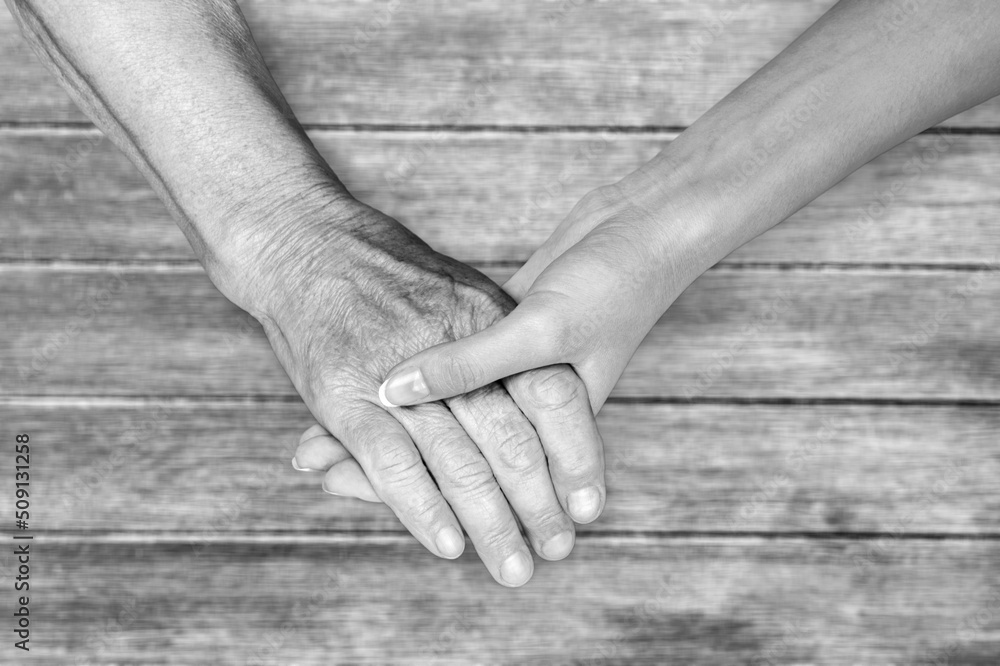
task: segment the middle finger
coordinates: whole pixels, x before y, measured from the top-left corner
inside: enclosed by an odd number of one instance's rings
[[[497,582],[509,587],[517,587],[527,582],[533,573],[533,564],[529,550],[521,535],[513,513],[485,458],[463,428],[444,404],[438,402],[411,407],[393,408],[388,411],[403,425],[416,445],[442,493],[468,534],[481,558]]]
[[[555,491],[545,453],[535,429],[507,392],[499,384],[492,384],[467,394],[455,397],[446,401],[451,410],[485,457],[506,497],[529,537],[536,552],[547,560],[559,560],[568,556],[574,545],[575,528],[573,520],[564,512]]]

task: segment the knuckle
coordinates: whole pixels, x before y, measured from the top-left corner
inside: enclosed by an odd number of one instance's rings
[[[409,495],[405,501],[405,505],[400,507],[412,521],[418,524],[427,525],[438,522],[441,511],[441,504],[437,497],[433,496]]]
[[[309,379],[306,384],[310,397],[316,401],[325,401],[335,405],[358,405],[354,408],[361,408],[356,400],[357,386],[362,385],[363,380],[352,373],[346,372],[341,368],[330,365],[326,362],[322,362],[307,371]]]
[[[594,485],[605,487],[605,472],[603,455],[600,451],[596,454],[582,450],[571,450],[560,456],[553,464],[553,481],[557,488],[567,493],[579,489]]]
[[[557,504],[553,505],[547,504],[533,512],[521,516],[523,522],[541,536],[553,536],[561,532],[574,529],[572,520],[566,515],[561,506]]]
[[[564,365],[538,369],[525,374],[524,391],[527,398],[534,407],[548,411],[554,411],[563,412],[569,410],[579,410],[581,404],[586,403],[582,381]]]
[[[511,550],[511,544],[520,544],[522,541],[520,533],[514,525],[506,521],[498,521],[497,524],[489,526],[484,532],[481,539],[483,547],[489,551],[499,551],[501,552]]]
[[[465,492],[480,496],[486,493],[494,483],[491,469],[484,459],[479,453],[469,450],[461,449],[450,452],[442,457],[439,466],[440,471],[449,483]]]
[[[477,332],[495,323],[506,315],[514,306],[509,296],[496,284],[482,275],[484,284],[474,287],[466,300],[470,303],[471,314],[470,318],[472,327],[468,334]]]
[[[374,474],[381,485],[408,483],[415,482],[423,468],[423,462],[419,453],[411,447],[398,445],[387,447],[379,452],[374,463]]]
[[[605,482],[605,467],[603,443],[598,439],[593,445],[571,447],[561,450],[552,465],[554,481],[560,486],[574,489],[596,484],[602,486]]]
[[[603,461],[598,458],[588,457],[581,455],[576,455],[560,461],[556,474],[560,486],[568,488],[579,488],[593,484],[604,485]]]
[[[603,213],[622,197],[619,187],[612,184],[598,187],[586,193],[578,202],[574,209],[573,213],[578,216],[584,216],[599,215]]]
[[[376,492],[397,514],[418,525],[429,525],[437,522],[441,512],[441,499],[431,483],[423,483],[424,465],[419,453],[405,446],[395,446],[384,449],[374,462],[373,474],[370,480]]]
[[[516,469],[523,473],[528,473],[540,467],[544,462],[544,456],[541,445],[533,428],[521,423],[514,423],[510,420],[504,420],[498,419],[494,424],[490,433],[488,441],[492,442],[492,447],[498,463],[508,469]]]

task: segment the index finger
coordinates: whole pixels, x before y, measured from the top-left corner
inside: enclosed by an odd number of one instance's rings
[[[434,554],[447,559],[458,558],[464,550],[465,543],[460,524],[426,468],[422,456],[401,424],[389,414],[373,404],[366,404],[351,420],[341,440],[363,469],[378,497],[389,506],[412,535]]]

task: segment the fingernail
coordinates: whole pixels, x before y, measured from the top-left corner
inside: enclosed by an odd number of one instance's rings
[[[580,523],[588,523],[597,518],[600,509],[601,495],[599,490],[595,485],[587,488],[576,491],[570,495],[568,499],[569,511],[574,520]]]
[[[457,529],[449,526],[441,530],[436,537],[436,545],[440,553],[447,558],[452,559],[459,557],[462,553],[465,545],[464,539]]]
[[[531,574],[531,562],[529,556],[522,551],[511,556],[503,562],[500,568],[500,573],[501,577],[505,583],[511,586],[520,586],[527,582]]]
[[[343,497],[344,495],[334,492],[328,488],[325,482],[322,485],[322,490],[326,493],[335,496],[339,497]]]
[[[416,369],[401,375],[388,378],[379,389],[379,397],[382,404],[387,407],[393,407],[409,405],[429,395],[429,390],[420,369]]]
[[[566,531],[555,536],[544,543],[541,547],[542,553],[547,559],[556,560],[560,560],[566,557],[572,550],[574,543],[574,532]]]
[[[313,469],[300,466],[297,462],[297,458],[293,457],[291,464],[294,469],[300,471],[314,471]]]

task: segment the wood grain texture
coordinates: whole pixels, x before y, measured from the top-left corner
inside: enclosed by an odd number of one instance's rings
[[[287,2],[280,0],[245,0],[240,3],[272,73],[303,122],[410,125],[686,126],[777,54],[835,3],[831,0],[709,0],[695,5],[684,0],[611,2],[578,0],[453,3],[439,0],[433,2],[341,0]],[[0,58],[6,64],[0,75],[0,120],[28,122],[80,121],[85,119],[33,56],[6,13],[0,13]],[[996,126],[1000,118],[1000,100],[993,100],[947,122],[957,126]],[[481,81],[491,77],[498,82],[492,92],[480,91]]]
[[[1000,648],[1000,549],[995,542],[906,541],[887,553],[880,564],[862,569],[851,564],[866,546],[852,541],[657,539],[584,539],[568,561],[537,564],[535,578],[524,589],[508,590],[493,583],[472,553],[453,563],[435,559],[415,545],[389,540],[278,545],[222,544],[196,549],[189,544],[124,544],[36,543],[48,569],[32,586],[37,646],[32,649],[32,663],[63,664],[85,657],[93,663],[386,664],[688,664],[930,664],[942,652],[955,664],[992,664]]]
[[[397,218],[440,251],[466,261],[525,261],[584,193],[624,176],[655,155],[673,134],[509,134],[490,132],[451,134],[433,140],[433,133],[312,131],[313,140],[351,190],[363,200]],[[792,218],[732,254],[725,262],[975,264],[1000,247],[1000,188],[994,176],[1000,168],[1000,136],[920,135],[867,165]],[[192,260],[191,249],[153,192],[124,156],[96,131],[0,131],[0,258],[18,260]]]
[[[740,249],[683,295],[641,348],[600,419],[607,446],[609,503],[602,520],[584,528],[569,561],[539,563],[531,585],[512,591],[495,585],[471,550],[456,563],[435,559],[412,541],[385,507],[323,496],[318,475],[294,472],[288,463],[298,435],[311,421],[255,323],[219,295],[197,266],[157,264],[192,260],[187,243],[136,170],[92,128],[26,47],[6,12],[0,10],[0,298],[5,311],[0,350],[0,422],[32,435],[32,663],[517,664],[995,664],[1000,653],[1000,562],[997,434],[1000,430],[1000,272],[981,272],[985,260],[1000,268],[999,98],[945,122],[972,135],[922,136],[876,160],[777,229]],[[524,260],[584,192],[631,171],[779,51],[833,4],[833,0],[400,2],[353,0],[241,1],[271,70],[319,148],[356,195],[395,216],[437,248],[467,261],[509,266]],[[0,579],[9,586],[16,562],[8,548],[0,556]],[[21,663],[8,638],[0,647],[0,663]],[[115,276],[102,262],[138,262]],[[10,516],[12,495],[0,492],[0,514]],[[491,268],[498,281],[513,269]]]
[[[675,303],[642,344],[613,394],[618,397],[669,398],[802,398],[1000,400],[1000,278],[1000,271],[756,270],[715,269],[696,281]],[[0,379],[2,395],[225,395],[295,396],[256,322],[222,297],[199,269],[126,270],[117,277],[105,269],[83,270],[38,269],[7,266],[1,270],[0,297],[12,314],[0,346]],[[495,270],[490,276],[501,281],[505,275]]]
[[[872,533],[1000,534],[1000,497],[995,493],[1000,461],[995,433],[1000,432],[1000,410],[992,408],[933,407],[712,405],[610,405],[603,410],[599,422],[605,442],[609,501],[602,519],[579,532],[674,532],[678,531]],[[0,420],[31,434],[35,524],[43,531],[154,533],[165,531],[204,531],[206,538],[277,531],[315,534],[334,531],[403,532],[402,527],[386,507],[321,494],[321,474],[294,471],[289,465],[301,432],[314,421],[302,404],[214,404],[154,400],[137,404],[89,406],[60,401],[47,405],[16,404],[0,407]],[[0,514],[13,515],[13,495],[0,493]]]

